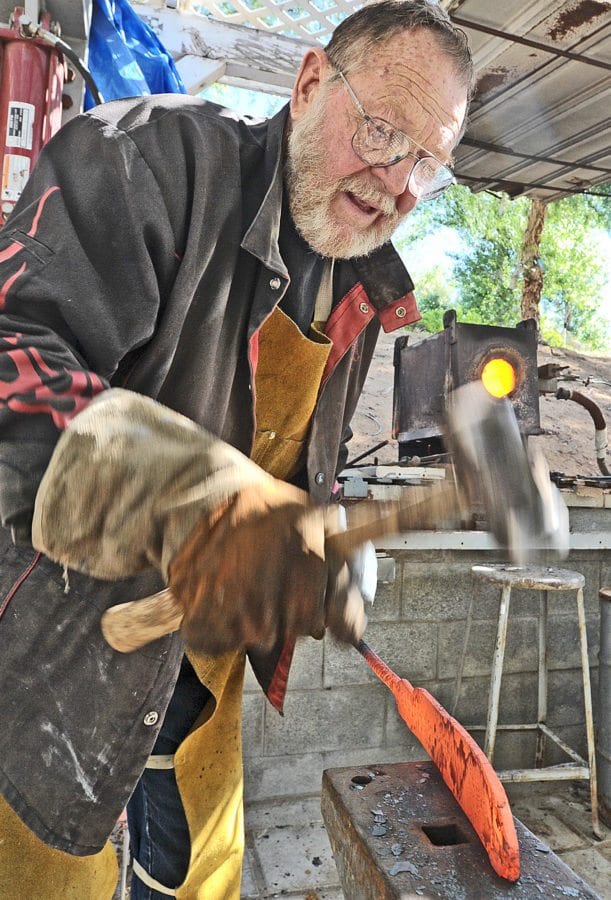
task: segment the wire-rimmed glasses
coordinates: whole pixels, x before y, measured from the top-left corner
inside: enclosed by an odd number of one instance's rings
[[[363,120],[352,137],[352,146],[357,156],[368,166],[386,168],[396,164],[409,156],[416,160],[409,176],[408,187],[411,194],[419,200],[428,200],[436,198],[455,182],[453,171],[413,139],[382,118],[370,116],[365,110],[342,72],[336,69],[353,103]],[[424,152],[426,156],[419,156],[417,152]]]

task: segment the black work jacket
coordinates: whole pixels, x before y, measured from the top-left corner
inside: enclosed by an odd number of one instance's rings
[[[288,272],[277,245],[282,202],[282,148],[287,109],[265,122],[246,121],[209,103],[175,95],[112,102],[72,121],[47,145],[17,207],[0,235],[0,520],[0,789],[27,825],[48,844],[78,855],[99,851],[133,789],[157,735],[172,690],[183,648],[179,636],[168,636],[130,655],[117,654],[106,645],[98,627],[102,611],[115,603],[144,596],[162,587],[157,572],[120,582],[103,582],[70,571],[68,592],[61,569],[33,551],[28,541],[34,496],[60,431],[96,393],[113,384],[161,400],[249,455],[255,426],[253,390],[259,329],[299,271]],[[418,319],[410,278],[390,243],[369,257],[335,265],[333,310],[327,327],[334,344],[308,437],[305,479],[316,501],[328,501],[342,453],[341,447],[370,363],[380,323],[388,330]],[[281,709],[291,653],[280,646],[271,655],[250,654],[259,679],[274,705]]]

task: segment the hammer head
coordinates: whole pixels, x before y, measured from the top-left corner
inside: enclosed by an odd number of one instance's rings
[[[492,398],[478,381],[457,388],[452,394],[447,413],[446,443],[453,454],[459,485],[464,489],[472,502],[480,502],[484,509],[490,530],[501,545],[507,548],[511,560],[518,565],[526,564],[541,550],[553,551],[560,558],[567,556],[569,544],[568,512],[557,488],[551,483],[546,463],[542,455],[529,455],[524,445],[512,405],[506,398]]]

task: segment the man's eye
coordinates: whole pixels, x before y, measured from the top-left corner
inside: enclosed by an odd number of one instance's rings
[[[441,164],[431,157],[421,157],[419,164],[422,175],[433,178],[437,173]]]

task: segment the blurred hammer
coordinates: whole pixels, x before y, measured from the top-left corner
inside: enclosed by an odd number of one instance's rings
[[[454,458],[456,483],[410,487],[405,500],[389,503],[359,504],[353,512],[350,529],[327,538],[325,550],[337,559],[346,559],[365,542],[415,529],[434,528],[451,513],[464,512],[469,502],[482,504],[490,530],[500,545],[506,548],[512,562],[523,566],[538,550],[550,550],[562,557],[568,550],[568,513],[557,489],[550,481],[543,457],[530,459],[523,444],[513,407],[507,399],[492,398],[478,381],[459,387],[453,392],[447,414],[445,441]],[[102,631],[108,643],[119,652],[130,652],[180,627],[183,610],[167,589],[149,597],[113,606],[102,615]]]

